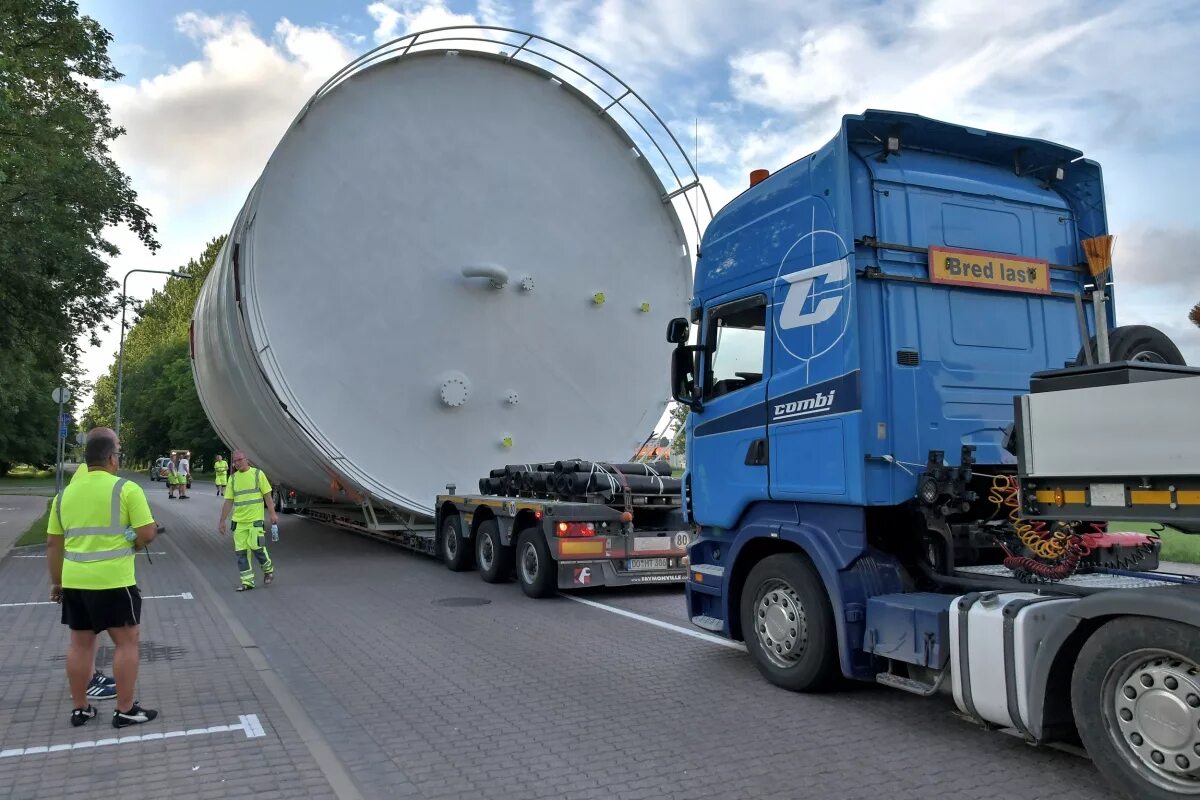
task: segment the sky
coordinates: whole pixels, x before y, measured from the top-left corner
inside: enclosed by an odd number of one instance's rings
[[[111,238],[122,250],[110,273],[119,281],[132,268],[172,269],[199,255],[208,240],[227,231],[266,160],[296,113],[321,83],[354,57],[404,33],[455,24],[499,25],[534,32],[578,50],[611,70],[639,93],[697,157],[701,177],[715,208],[742,191],[751,168],[777,169],[817,148],[836,133],[841,115],[876,108],[906,111],[990,130],[1043,138],[1077,148],[1103,166],[1114,251],[1118,324],[1151,324],[1170,334],[1191,364],[1200,364],[1200,331],[1185,318],[1200,296],[1200,215],[1190,187],[1200,185],[1200,4],[1190,0],[696,0],[339,0],[79,0],[82,12],[97,19],[114,37],[109,54],[125,78],[99,87],[116,123],[128,130],[112,149],[157,224],[161,251],[152,255],[127,231],[113,230]],[[104,373],[117,351],[116,325],[100,347],[87,349],[82,365],[89,380]],[[139,273],[129,279],[129,296],[145,299],[164,279]]]

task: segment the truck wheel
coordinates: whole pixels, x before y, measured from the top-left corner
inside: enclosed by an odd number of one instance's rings
[[[472,565],[472,553],[469,542],[463,537],[460,516],[456,514],[450,514],[443,520],[439,546],[439,552],[444,563],[450,571],[460,572],[470,569]]]
[[[1115,327],[1109,334],[1109,343],[1110,357],[1113,362],[1130,361],[1177,365],[1186,365],[1186,361],[1176,346],[1166,334],[1151,326],[1137,325]],[[1084,351],[1082,348],[1076,360],[1077,365],[1086,364]],[[1088,342],[1095,361],[1096,342],[1094,337]]]
[[[1075,663],[1071,688],[1073,711],[1079,735],[1097,768],[1112,783],[1139,800],[1171,800],[1200,794],[1200,629],[1186,624],[1142,617],[1124,617],[1105,623],[1086,641]]]
[[[493,519],[480,524],[475,536],[475,548],[476,562],[482,579],[489,583],[500,583],[508,580],[512,572],[512,549],[502,545],[497,524]]]
[[[805,556],[797,554],[779,554],[764,559],[751,570],[742,590],[740,611],[743,634],[747,648],[759,671],[773,684],[794,691],[819,691],[830,687],[839,676],[837,642],[831,605],[822,581],[812,564]]]
[[[526,595],[533,598],[543,598],[553,596],[557,590],[557,572],[555,561],[552,559],[543,534],[538,529],[527,529],[519,535],[516,550],[516,570],[518,582]]]

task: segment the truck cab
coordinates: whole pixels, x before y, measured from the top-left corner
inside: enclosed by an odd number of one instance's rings
[[[1200,372],[1187,369],[1174,345],[1154,328],[1115,326],[1104,248],[1110,246],[1100,166],[1069,147],[887,111],[845,116],[835,137],[814,153],[764,178],[759,170],[748,189],[717,213],[701,240],[690,315],[671,322],[673,397],[688,408],[684,507],[700,533],[689,549],[688,610],[694,625],[745,643],[762,675],[783,688],[817,691],[844,677],[874,681],[927,696],[952,692],[964,713],[984,723],[1012,727],[1032,743],[1050,740],[1061,727],[1076,727],[1090,749],[1099,746],[1078,720],[1096,710],[1065,700],[1075,654],[1086,652],[1081,620],[1104,631],[1105,614],[1128,606],[1172,626],[1200,617],[1200,598],[1189,582],[1135,572],[1157,566],[1157,541],[1111,533],[1107,519],[1144,519],[1110,506],[1108,517],[1088,498],[1156,495],[1180,527],[1200,522],[1200,508],[1175,503],[1200,485],[1200,465],[1172,462],[1183,474],[1118,478],[1096,491],[1085,474],[1046,490],[1024,478],[1035,445],[1028,433],[1051,414],[1101,395],[1048,397],[1033,406],[1039,422],[1014,426],[1015,409],[1036,380],[1055,389],[1115,383],[1124,411],[1104,419],[1128,419],[1129,384],[1166,378],[1180,398],[1162,412],[1199,438],[1191,411],[1200,400]],[[1100,768],[1139,793],[1167,750],[1110,754],[1133,768]],[[1165,798],[1200,781],[1200,755],[1168,763]],[[1006,664],[1015,657],[1005,684],[977,675],[973,694],[970,665]],[[1008,638],[1028,634],[1055,642],[1018,659]],[[1098,587],[1131,589],[1116,602],[1092,598]],[[1090,639],[1095,648],[1119,649],[1120,631]],[[1174,723],[1198,729],[1200,714],[1181,711]],[[1194,667],[1200,667],[1200,629],[1186,628],[1195,639]],[[1001,688],[993,715],[983,686]],[[1066,517],[1062,486],[1079,502]]]

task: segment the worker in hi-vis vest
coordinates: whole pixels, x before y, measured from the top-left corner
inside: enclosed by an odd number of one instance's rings
[[[264,585],[270,585],[274,579],[274,567],[265,545],[265,517],[270,516],[272,540],[278,541],[278,519],[271,500],[272,488],[265,475],[256,467],[251,467],[244,453],[238,449],[232,453],[233,471],[226,486],[225,497],[218,529],[219,535],[225,535],[225,524],[232,510],[232,528],[240,575],[239,592],[253,589],[255,577],[251,556],[256,559],[264,572]]]
[[[226,486],[229,466],[228,462],[224,459],[223,454],[218,454],[213,464],[214,470],[216,489],[218,496],[223,494]]]
[[[139,658],[139,634],[141,599],[135,578],[135,551],[154,540],[157,530],[144,493],[136,483],[117,477],[120,445],[114,432],[104,428],[90,431],[84,453],[89,470],[75,479],[52,501],[47,532],[47,560],[51,585],[50,600],[62,605],[61,621],[71,630],[66,663],[72,706],[71,725],[81,726],[97,715],[90,702],[89,681],[95,679],[96,639],[100,632],[107,630],[116,647],[113,659],[117,702],[111,723],[118,728],[148,722],[157,717],[157,711],[141,708],[134,697]]]

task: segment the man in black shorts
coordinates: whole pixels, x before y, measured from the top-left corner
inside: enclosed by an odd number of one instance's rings
[[[85,452],[89,473],[71,484],[52,502],[48,530],[48,558],[51,601],[62,603],[62,622],[71,629],[66,665],[73,706],[71,724],[79,727],[97,715],[85,694],[94,670],[96,635],[107,629],[114,643],[113,671],[117,686],[117,706],[111,722],[117,728],[148,722],[157,717],[157,711],[141,708],[133,697],[139,663],[139,633],[141,598],[135,580],[135,548],[147,546],[156,536],[156,526],[142,488],[133,482],[116,477],[120,445],[110,429],[99,429],[89,432]]]

